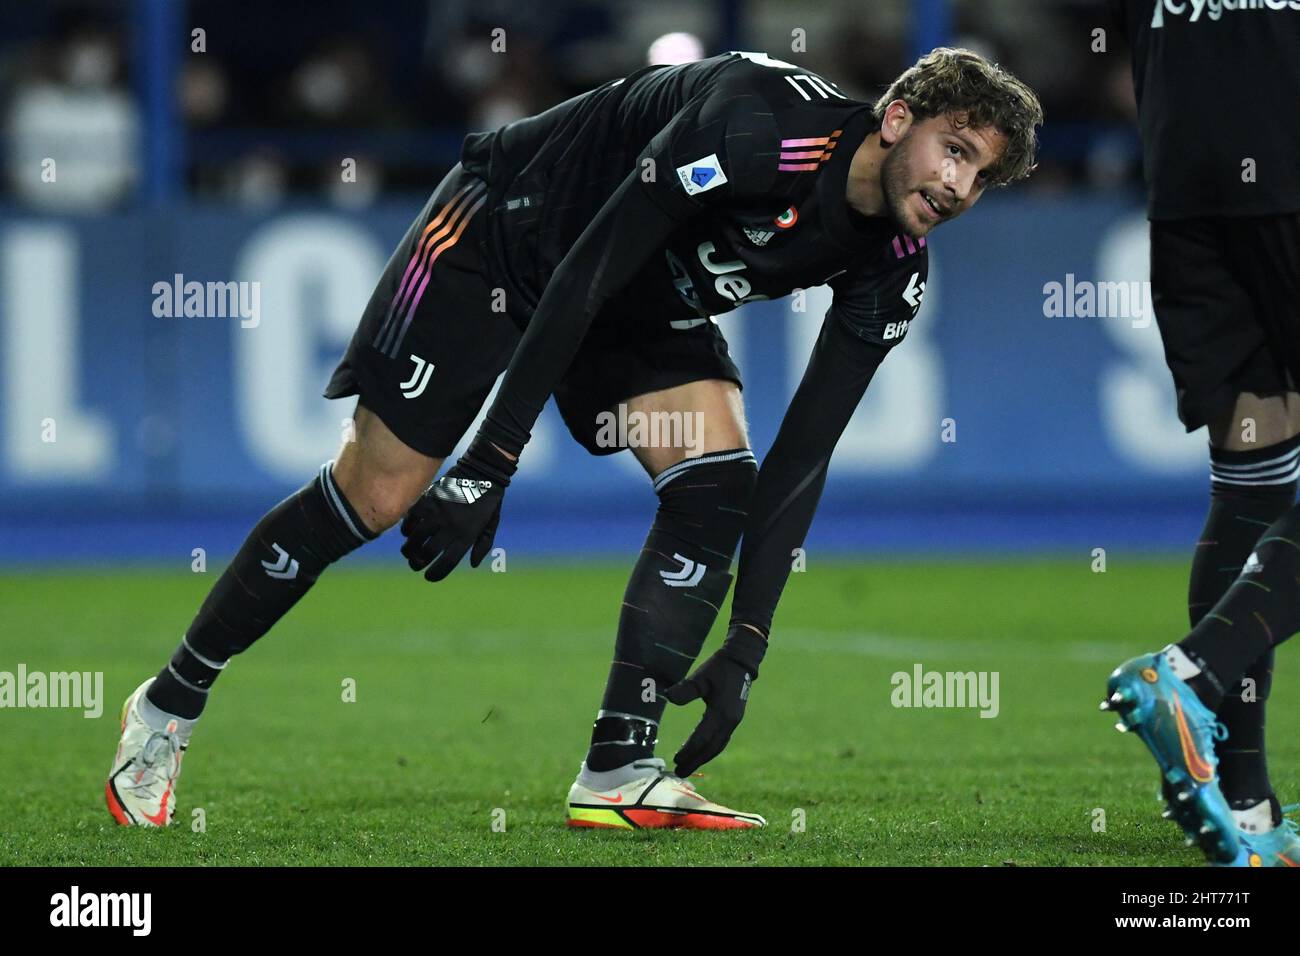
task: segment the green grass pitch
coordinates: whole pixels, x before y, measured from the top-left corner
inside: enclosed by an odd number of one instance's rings
[[[628,561],[567,565],[514,558],[505,574],[463,570],[432,586],[400,567],[334,568],[289,616],[222,676],[185,759],[175,824],[166,831],[118,828],[103,805],[103,781],[115,748],[121,699],[165,661],[214,576],[156,569],[9,573],[0,578],[0,670],[104,671],[104,714],[95,720],[70,710],[0,709],[0,764],[6,811],[0,829],[0,864],[83,865],[588,864],[621,865],[1199,865],[1198,852],[1184,849],[1176,827],[1159,819],[1154,765],[1138,740],[1117,734],[1097,707],[1109,669],[1126,657],[1183,634],[1186,562],[1112,556],[1107,573],[1092,573],[1091,558],[817,563],[792,578],[747,719],[728,750],[695,783],[714,800],[767,816],[767,831],[733,833],[570,831],[563,824],[563,799],[581,760],[605,678]],[[891,675],[920,663],[926,670],[999,672],[999,714],[986,720],[975,710],[894,708]],[[1271,710],[1271,766],[1282,801],[1300,799],[1300,741],[1285,732],[1300,716],[1286,650],[1281,651]],[[659,753],[669,759],[702,711],[699,702],[666,716]],[[343,702],[343,682],[356,681],[356,702]],[[194,809],[202,807],[206,828],[196,833]],[[717,647],[719,624],[704,651]]]

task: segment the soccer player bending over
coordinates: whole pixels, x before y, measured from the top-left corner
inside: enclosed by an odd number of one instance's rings
[[[1190,6],[1165,0],[1111,0],[1130,42],[1149,197],[1151,281],[1156,317],[1187,432],[1208,425],[1211,487],[1210,509],[1193,557],[1188,592],[1191,632],[1179,642],[1122,664],[1110,677],[1103,709],[1118,711],[1120,730],[1134,729],[1156,757],[1170,816],[1214,864],[1300,867],[1300,837],[1274,794],[1265,759],[1265,709],[1271,686],[1275,647],[1300,629],[1300,512],[1295,503],[1300,460],[1300,115],[1300,13],[1297,4],[1241,4],[1198,18]],[[1257,76],[1266,63],[1268,80],[1243,87],[1225,79]]]
[[[880,362],[903,339],[919,305],[927,270],[926,234],[969,209],[987,188],[1023,178],[1031,170],[1041,110],[1033,93],[1015,78],[968,51],[938,49],[901,75],[875,105],[851,100],[830,81],[801,67],[752,53],[731,53],[680,66],[652,66],[492,132],[473,135],[394,255],[325,394],[358,396],[356,438],[304,488],[263,517],[206,600],[169,663],[128,698],[123,736],[107,787],[108,803],[119,823],[167,823],[182,753],[219,672],[270,628],[333,563],[402,519],[403,555],[432,582],[443,579],[467,554],[475,567],[490,552],[503,498],[542,406],[552,393],[571,433],[594,455],[619,451],[600,440],[602,414],[622,403],[630,412],[703,415],[703,444],[687,448],[634,447],[661,502],[624,594],[612,666],[581,770],[568,796],[571,825],[714,828],[762,826],[763,818],[710,803],[683,778],[720,751],[739,721],[765,649],[774,609],[821,494],[830,454]],[[810,364],[760,474],[747,442],[737,369],[713,315],[827,282],[835,292]],[[705,718],[676,757],[675,774],[653,753],[666,702],[706,702]],[[730,630],[720,650],[687,678],[731,583],[731,564],[743,531],[746,538]],[[467,431],[503,369],[500,391],[464,456],[434,482],[443,460]]]

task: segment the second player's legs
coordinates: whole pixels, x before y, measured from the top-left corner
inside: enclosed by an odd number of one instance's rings
[[[1217,713],[1229,736],[1219,749],[1222,791],[1234,810],[1260,807],[1239,821],[1252,829],[1264,824],[1262,804],[1267,798],[1276,824],[1279,808],[1268,777],[1265,742],[1266,703],[1271,689],[1275,645],[1290,636],[1287,609],[1268,606],[1279,595],[1268,589],[1292,588],[1294,576],[1288,572],[1298,518],[1295,508],[1297,459],[1300,455],[1300,396],[1294,389],[1297,372],[1296,332],[1300,331],[1300,224],[1295,216],[1245,218],[1211,225],[1217,257],[1232,274],[1223,277],[1210,268],[1204,298],[1211,303],[1232,302],[1233,294],[1220,291],[1239,285],[1250,298],[1249,314],[1231,308],[1216,321],[1230,323],[1211,339],[1217,348],[1248,348],[1249,329],[1256,328],[1268,345],[1245,362],[1231,413],[1208,416],[1213,497],[1192,573],[1189,602],[1194,636],[1183,644],[1211,655],[1225,685]],[[1203,266],[1192,256],[1191,266],[1199,275]],[[1254,554],[1247,573],[1238,573]]]
[[[1190,624],[1194,629],[1233,585],[1263,532],[1294,505],[1297,485],[1293,476],[1300,433],[1300,393],[1270,396],[1241,393],[1233,410],[1209,425],[1213,482],[1210,508],[1193,559],[1189,581],[1188,604]],[[1231,807],[1240,811],[1267,801],[1275,802],[1267,768],[1265,741],[1266,704],[1271,689],[1274,654],[1272,646],[1247,669],[1240,686],[1227,688],[1217,714],[1228,731],[1228,739],[1219,747],[1221,787]]]
[[[708,379],[642,395],[626,401],[626,413],[677,421],[689,416],[703,428],[690,449],[683,444],[632,449],[652,480],[661,504],[631,575],[622,604],[614,657],[583,772],[599,790],[618,784],[618,769],[653,755],[659,723],[666,705],[664,690],[686,677],[712,626],[731,582],[730,568],[746,519],[758,471],[749,448],[739,387],[731,381]]]
[[[1180,415],[1189,431],[1206,424],[1210,435],[1211,497],[1203,530],[1194,553],[1188,587],[1188,610],[1193,633],[1178,646],[1202,662],[1187,664],[1184,677],[1201,665],[1206,671],[1189,682],[1229,731],[1226,742],[1216,747],[1223,795],[1239,813],[1272,799],[1264,748],[1265,701],[1270,690],[1274,645],[1287,638],[1286,610],[1252,605],[1257,596],[1272,601],[1283,596],[1257,574],[1266,562],[1268,577],[1285,571],[1290,557],[1271,555],[1293,535],[1278,528],[1294,515],[1300,424],[1300,399],[1287,372],[1295,338],[1300,277],[1299,224],[1288,217],[1153,222],[1151,233],[1151,280],[1162,341],[1178,394]]]

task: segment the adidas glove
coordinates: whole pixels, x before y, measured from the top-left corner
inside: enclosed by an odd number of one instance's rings
[[[431,582],[443,580],[469,551],[471,567],[477,567],[491,550],[498,524],[503,496],[517,465],[489,442],[477,437],[456,465],[429,486],[405,517],[400,530],[406,540],[400,551],[413,571],[423,570],[425,579]]]
[[[767,640],[751,628],[743,625],[732,625],[721,647],[689,677],[666,690],[665,695],[670,702],[680,706],[702,697],[706,706],[703,718],[674,758],[676,775],[685,778],[722,752],[744,716],[751,685],[758,675],[758,667],[766,651]]]

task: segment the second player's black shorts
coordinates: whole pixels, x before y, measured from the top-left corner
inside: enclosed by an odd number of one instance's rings
[[[1295,389],[1300,379],[1300,213],[1274,216],[1205,218],[1151,222],[1151,277],[1153,302],[1168,364],[1174,378],[1180,417],[1188,432],[1227,416],[1241,392],[1274,395]]]
[[[523,332],[503,308],[504,291],[490,279],[486,251],[486,183],[457,164],[444,178],[393,254],[364,312],[359,327],[323,394],[329,399],[355,395],[405,444],[430,457],[447,458],[474,420],[497,379],[506,368]],[[707,320],[689,328],[673,327],[668,317],[618,314],[613,302],[609,314],[600,314],[555,393],[556,404],[574,437],[593,454],[608,454],[620,449],[597,445],[600,413],[631,397],[703,379],[726,379],[740,384],[740,376],[716,323]]]

